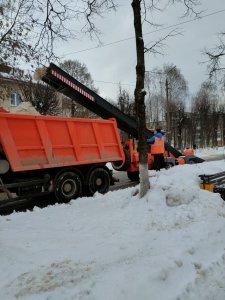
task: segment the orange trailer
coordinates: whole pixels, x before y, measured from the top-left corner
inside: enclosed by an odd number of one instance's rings
[[[0,112],[0,187],[4,184],[4,188],[11,192],[14,191],[20,196],[24,194],[45,191],[54,191],[58,199],[65,201],[75,198],[85,193],[93,194],[97,191],[104,194],[109,188],[110,184],[113,184],[113,177],[106,165],[107,162],[115,162],[124,160],[124,152],[121,143],[115,119],[106,120],[98,119],[83,119],[42,116],[20,115]]]

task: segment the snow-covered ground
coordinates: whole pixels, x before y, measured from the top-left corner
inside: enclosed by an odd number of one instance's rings
[[[207,192],[199,188],[200,179],[197,175],[225,171],[225,160],[212,162],[205,162],[201,164],[177,166],[168,170],[163,170],[159,172],[149,171],[151,189],[143,200],[134,195],[137,187],[111,192],[104,195],[97,194],[92,198],[81,198],[73,201],[69,204],[56,205],[42,209],[36,207],[33,212],[19,213],[0,217],[0,299],[65,300],[75,299],[94,300],[205,300],[225,300],[225,203],[218,194]]]
[[[210,155],[214,156],[214,157],[218,155],[222,155],[225,160],[225,147],[217,147],[215,148],[209,148],[199,149],[195,150],[195,155],[203,158],[205,157],[209,157]]]

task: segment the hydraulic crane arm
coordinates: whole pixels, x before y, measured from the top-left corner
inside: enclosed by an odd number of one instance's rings
[[[117,121],[118,128],[122,130],[130,135],[135,138],[139,138],[138,137],[137,123],[135,119],[127,115],[117,108],[84,85],[71,76],[53,63],[52,62],[48,68],[45,71],[44,75],[40,78],[45,82],[55,88],[55,89],[71,99],[72,100],[77,102],[97,115],[105,119],[111,118],[115,118]],[[152,131],[146,130],[146,136],[150,138],[153,134]]]
[[[105,100],[93,91],[84,85],[54,64],[51,62],[49,67],[45,69],[43,74],[37,74],[39,78],[66,96],[77,102],[97,115],[105,119],[111,118],[115,118],[117,121],[118,128],[122,130],[138,140],[138,136],[137,121],[133,118],[125,114],[115,106]],[[172,153],[175,157],[179,157],[183,154],[177,150],[167,143],[165,143],[166,149]],[[154,133],[146,128],[145,132],[146,134],[146,138],[150,138]]]

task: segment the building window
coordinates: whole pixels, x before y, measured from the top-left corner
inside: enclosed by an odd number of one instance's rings
[[[12,94],[11,95],[11,106],[18,106],[22,101],[21,97],[19,93],[14,93]]]

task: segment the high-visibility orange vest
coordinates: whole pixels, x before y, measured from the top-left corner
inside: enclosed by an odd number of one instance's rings
[[[154,137],[154,144],[151,145],[151,154],[160,154],[164,153],[165,149],[164,144],[164,137],[160,138]]]

